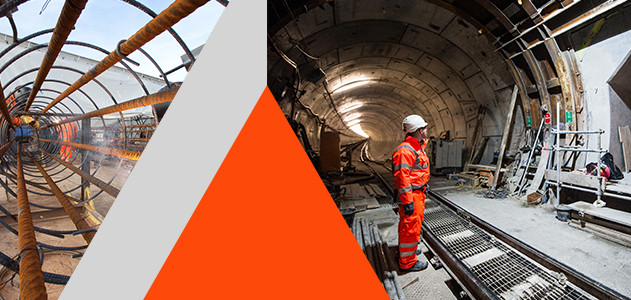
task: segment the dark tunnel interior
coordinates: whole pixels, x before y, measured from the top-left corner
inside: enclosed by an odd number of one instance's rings
[[[562,114],[570,110],[575,117],[574,129],[587,128],[581,74],[575,52],[629,29],[629,22],[601,22],[629,15],[629,5],[604,1],[502,1],[498,0],[454,1],[372,1],[268,1],[268,85],[288,118],[303,125],[310,142],[317,153],[321,130],[340,132],[343,145],[369,137],[369,154],[376,160],[386,160],[402,137],[401,122],[406,115],[414,113],[421,115],[429,124],[429,135],[460,141],[463,149],[463,163],[483,139],[486,143],[480,163],[489,163],[499,146],[503,128],[511,109],[509,105],[513,87],[519,91],[507,153],[515,152],[539,125],[545,112],[550,112],[555,125],[557,102]]]

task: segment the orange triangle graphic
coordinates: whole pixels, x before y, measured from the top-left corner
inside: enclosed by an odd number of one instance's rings
[[[259,299],[263,298],[284,299],[389,299],[332,200],[269,90],[266,88],[147,294],[145,299]],[[173,205],[177,205],[177,199],[173,199]]]

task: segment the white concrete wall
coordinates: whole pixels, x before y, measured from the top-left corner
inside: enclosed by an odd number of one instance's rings
[[[614,150],[620,147],[617,138],[617,127],[620,122],[620,106],[615,103],[621,102],[613,97],[607,81],[613,74],[631,49],[631,31],[627,31],[581,50],[576,51],[579,67],[583,80],[583,85],[585,93],[585,108],[587,111],[587,125],[588,129],[593,130],[601,129],[605,130],[602,141],[602,148]],[[596,148],[598,144],[597,136],[593,134],[588,141],[590,148]],[[587,162],[595,161],[599,158],[597,154],[589,154],[587,157]],[[621,159],[614,154],[614,158],[620,166]],[[585,160],[581,158],[578,165],[583,164]],[[617,115],[616,120],[612,120],[612,115]],[[626,124],[631,123],[631,119],[627,119]]]

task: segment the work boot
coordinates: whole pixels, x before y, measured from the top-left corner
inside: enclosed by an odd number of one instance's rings
[[[404,272],[416,272],[424,270],[428,267],[428,263],[424,261],[417,260],[417,262],[412,267],[407,269],[401,268],[401,271]]]

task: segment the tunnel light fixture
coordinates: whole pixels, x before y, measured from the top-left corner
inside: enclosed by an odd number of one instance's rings
[[[356,124],[352,126],[350,126],[350,128],[351,130],[361,136],[368,138],[369,136],[363,130],[360,124]]]
[[[343,85],[339,87],[332,91],[332,93],[337,93],[345,91],[361,86],[362,86],[367,84],[371,82],[368,80],[360,80],[362,81],[357,81],[349,83],[350,84]]]
[[[340,108],[339,113],[345,113],[359,108],[363,106],[363,103],[361,102],[355,102],[357,103],[353,103],[342,105]]]

